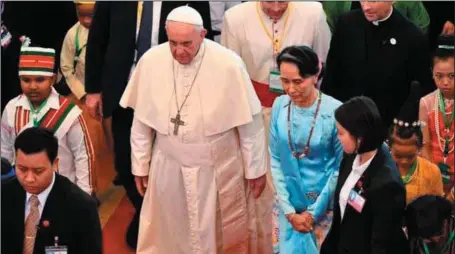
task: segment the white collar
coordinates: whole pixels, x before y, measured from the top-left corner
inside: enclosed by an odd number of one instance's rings
[[[365,171],[369,166],[376,155],[377,154],[377,150],[376,149],[372,157],[367,161],[361,165],[360,164],[360,156],[358,153],[356,156],[352,166],[353,171],[357,172],[358,173],[363,174]]]
[[[42,207],[44,207],[44,206],[51,191],[55,181],[55,173],[54,171],[51,184],[44,190],[39,194],[35,196],[37,196],[40,203],[38,204]],[[26,204],[28,204],[30,197],[35,194],[29,194],[31,193],[26,192]]]
[[[59,94],[57,92],[53,87],[47,101],[47,105],[49,108],[58,109],[60,108]],[[29,101],[26,95],[25,94],[21,94],[20,97],[15,104],[16,107],[22,107],[22,108],[27,110],[31,110]]]
[[[372,21],[372,23],[376,26],[378,26],[380,22],[383,22],[389,19],[391,16],[393,12],[393,9],[395,8],[391,7],[390,13],[385,18],[381,20]]]

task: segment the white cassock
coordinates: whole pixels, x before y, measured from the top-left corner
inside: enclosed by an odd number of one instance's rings
[[[288,8],[280,20],[275,23],[264,13],[260,7],[260,2],[246,2],[235,6],[225,12],[221,38],[221,44],[234,51],[240,56],[245,63],[249,74],[254,83],[256,91],[264,107],[271,107],[274,100],[279,94],[268,93],[269,75],[272,68],[277,67],[275,61],[272,40],[278,40],[280,47],[279,51],[289,46],[298,45],[305,45],[310,47],[315,51],[322,62],[325,62],[329,49],[331,36],[330,29],[326,20],[326,16],[321,3],[315,2],[290,2]]]
[[[266,150],[261,112],[261,107],[243,63],[240,58],[231,51],[210,40],[205,40],[191,65],[182,65],[173,59],[168,42],[154,47],[144,54],[137,66],[120,102],[122,107],[132,107],[135,111],[131,135],[133,174],[137,176],[150,176],[141,212],[137,253],[160,254],[201,253],[205,254],[220,253],[271,253],[270,236],[265,236],[258,227],[259,222],[265,227],[271,228],[270,219],[256,213],[256,204],[246,179],[254,179],[266,174]],[[179,108],[188,92],[190,94],[180,113],[185,125],[179,127],[178,135],[174,135],[174,124],[170,121],[177,115],[176,94]],[[176,93],[174,93],[173,68],[174,68]],[[190,90],[192,81],[196,75],[194,86]]]

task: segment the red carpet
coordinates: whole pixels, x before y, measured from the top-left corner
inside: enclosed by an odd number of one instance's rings
[[[128,247],[125,240],[125,235],[129,224],[131,220],[134,215],[134,208],[129,202],[126,196],[125,196],[115,210],[104,227],[103,230],[103,252],[106,254],[134,254],[135,252]]]

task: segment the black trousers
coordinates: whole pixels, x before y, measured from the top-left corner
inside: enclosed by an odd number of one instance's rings
[[[134,113],[132,109],[126,109],[119,107],[112,113],[112,132],[114,144],[115,160],[115,165],[117,173],[130,201],[136,209],[136,213],[140,212],[143,199],[138,192],[135,183],[131,168],[131,147],[130,140],[133,117]]]

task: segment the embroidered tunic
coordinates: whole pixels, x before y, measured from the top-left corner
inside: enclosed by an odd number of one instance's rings
[[[71,181],[78,185],[81,189],[90,194],[95,191],[96,183],[96,178],[93,171],[94,153],[87,127],[84,120],[81,115],[81,111],[76,105],[67,114],[63,121],[55,133],[58,140],[59,146],[58,157],[59,161],[58,166],[58,173],[66,177]],[[7,159],[13,164],[15,160],[14,141],[18,134],[27,128],[33,127],[33,120],[30,111],[30,104],[26,96],[22,94],[10,101],[5,108],[2,116],[1,127],[1,155]],[[58,110],[68,103],[70,99],[61,97],[53,88],[46,105],[42,109],[38,118],[40,118],[50,111],[54,110]],[[57,116],[54,120],[58,119]]]

